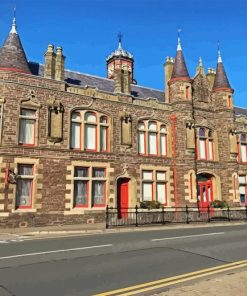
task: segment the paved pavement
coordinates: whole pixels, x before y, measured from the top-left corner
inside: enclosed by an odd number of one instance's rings
[[[247,270],[236,270],[227,273],[227,274],[215,276],[211,278],[207,279],[201,280],[192,284],[186,284],[186,286],[175,288],[174,287],[167,291],[157,294],[152,294],[152,296],[212,296],[231,296],[235,295],[240,296],[247,296]]]
[[[107,291],[144,283],[199,270],[206,268],[217,267],[230,262],[247,259],[246,253],[247,247],[247,225],[221,226],[201,227],[158,229],[142,231],[117,232],[86,235],[85,233],[67,237],[66,233],[63,237],[29,237],[24,236],[23,241],[18,241],[0,244],[0,285],[8,295],[23,296],[31,295],[88,296]]]

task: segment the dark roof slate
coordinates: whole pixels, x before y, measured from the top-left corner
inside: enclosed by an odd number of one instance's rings
[[[82,87],[90,86],[91,87],[95,87],[99,90],[114,93],[114,81],[111,79],[104,78],[86,74],[65,70],[65,81],[70,84],[75,85]],[[166,101],[165,100],[165,93],[162,91],[154,89],[132,84],[131,87],[131,95],[136,98],[145,99],[150,98],[155,98],[162,102]],[[32,74],[40,76],[44,76],[44,66],[36,63],[31,62],[29,63]]]
[[[177,51],[174,64],[172,73],[171,78],[171,79],[180,78],[189,78],[189,74],[187,68],[184,58],[182,50],[177,50]]]
[[[8,68],[10,71],[11,69],[26,73],[31,74],[28,64],[26,56],[18,34],[16,33],[12,33],[10,32],[4,44],[0,50],[0,68]]]
[[[231,89],[231,87],[226,74],[223,63],[222,62],[218,62],[217,66],[215,79],[214,81],[213,90],[225,88],[227,89]]]
[[[234,106],[235,115],[239,116],[242,115],[247,116],[247,108],[235,107]]]

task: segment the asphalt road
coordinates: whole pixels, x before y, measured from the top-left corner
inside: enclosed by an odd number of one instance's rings
[[[0,296],[40,296],[73,296],[78,295],[82,296],[93,295],[102,292],[160,279],[166,277],[177,275],[240,260],[247,259],[247,225],[239,226],[208,227],[185,229],[178,229],[93,235],[86,235],[62,238],[26,240],[0,244]]]

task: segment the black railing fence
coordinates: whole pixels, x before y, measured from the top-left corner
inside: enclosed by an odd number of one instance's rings
[[[209,207],[199,207],[201,208],[185,206],[187,207],[175,207],[156,209],[144,209],[137,206],[133,208],[114,208],[107,206],[106,211],[106,228],[126,226],[134,226],[136,227],[146,225],[159,224],[161,225],[173,223],[184,223],[188,224],[191,223],[202,222],[243,221],[247,221],[247,207],[240,207],[230,208],[230,207],[221,209]]]

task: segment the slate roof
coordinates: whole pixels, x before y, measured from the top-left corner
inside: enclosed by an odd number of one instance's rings
[[[189,78],[189,74],[185,62],[182,50],[177,50],[177,51],[174,64],[172,73],[171,78],[171,79],[180,78]]]
[[[224,88],[232,90],[226,74],[223,63],[222,62],[218,62],[217,65],[216,74],[213,87],[213,90]]]
[[[0,50],[0,68],[8,68],[9,70],[13,69],[15,71],[22,72],[30,74],[30,70],[28,66],[28,64],[25,53],[18,34],[15,32],[10,32],[4,44]]]
[[[65,70],[65,81],[70,84],[75,85],[82,87],[90,86],[95,87],[99,90],[107,92],[114,92],[114,80],[105,78],[92,75],[86,74]],[[165,92],[158,90],[137,85],[131,85],[131,95],[137,98],[144,99],[151,98],[155,98],[162,102],[166,101],[165,100]],[[33,75],[44,76],[44,66],[36,63],[30,62],[29,66]]]
[[[234,106],[235,115],[239,116],[242,115],[247,116],[247,108],[235,107]]]

